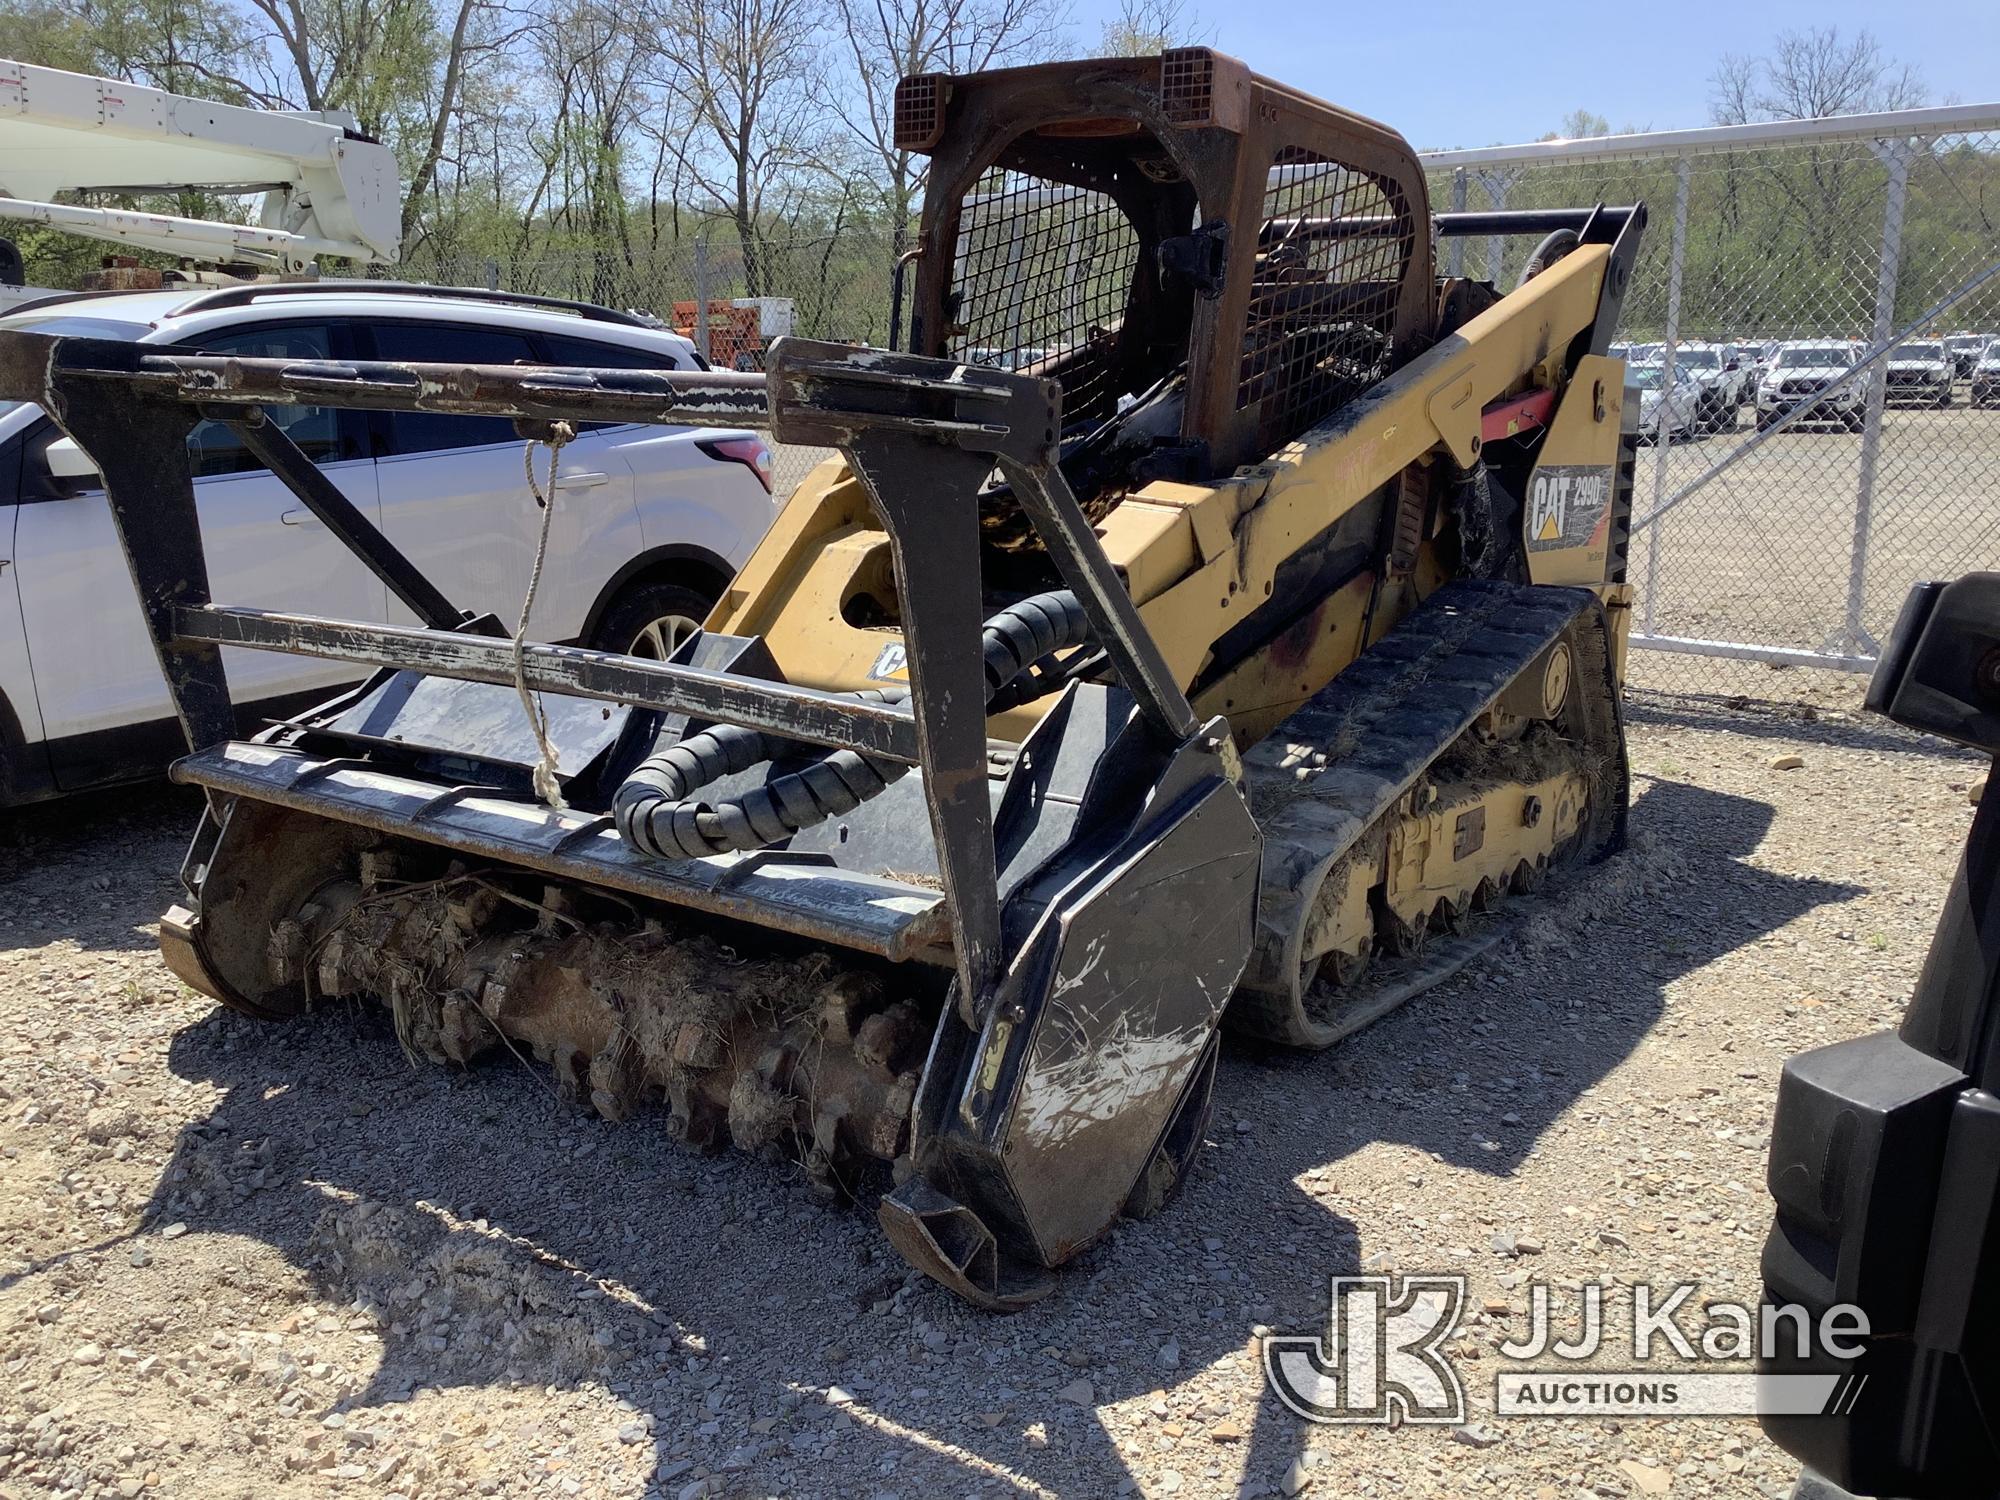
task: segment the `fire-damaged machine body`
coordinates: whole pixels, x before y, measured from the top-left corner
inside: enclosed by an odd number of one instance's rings
[[[162,944],[187,981],[254,1015],[289,1016],[333,995],[384,1001],[410,1049],[457,1062],[500,1047],[540,1058],[607,1116],[659,1099],[683,1137],[795,1153],[828,1191],[858,1190],[871,1161],[889,1164],[881,1222],[912,1263],[983,1305],[1017,1306],[1119,1218],[1159,1208],[1200,1146],[1223,1021],[1277,1042],[1324,1047],[1462,964],[1492,938],[1506,901],[1619,838],[1627,789],[1619,706],[1631,446],[1620,363],[1604,356],[1644,216],[1639,208],[1433,217],[1419,166],[1401,137],[1200,51],[903,82],[897,138],[931,158],[903,353],[784,339],[761,375],[227,360],[0,334],[0,395],[41,402],[98,462],[191,749],[174,774],[210,796]],[[266,411],[301,404],[511,415],[527,444],[556,447],[579,422],[725,423],[840,451],[807,479],[701,632],[666,663],[533,642],[522,600],[446,600],[305,460]],[[421,623],[390,627],[236,608],[209,599],[182,440],[203,417],[229,422]],[[222,648],[302,652],[377,670],[361,687],[295,720],[238,738]],[[1541,238],[1515,289],[1437,276],[1435,240],[1468,232]]]

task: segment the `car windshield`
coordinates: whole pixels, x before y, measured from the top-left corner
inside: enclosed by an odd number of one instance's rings
[[[1636,365],[1628,367],[1628,379],[1631,384],[1642,390],[1656,390],[1661,388],[1664,371],[1662,367],[1657,365]]]
[[[1850,363],[1847,350],[1833,347],[1810,348],[1783,349],[1779,356],[1779,361],[1783,366],[1797,368],[1842,368]]]
[[[1912,360],[1938,360],[1942,358],[1942,345],[1934,343],[1913,343],[1896,346],[1892,357],[1897,359]]]
[[[1678,354],[1678,358],[1681,363],[1692,367],[1712,369],[1719,368],[1722,360],[1719,351],[1708,349],[1681,349]]]

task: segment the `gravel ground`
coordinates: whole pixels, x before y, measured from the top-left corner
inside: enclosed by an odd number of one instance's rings
[[[1660,522],[1657,543],[1648,530],[1633,539],[1631,576],[1643,594],[1658,551],[1654,630],[1667,635],[1819,650],[1844,621],[1863,442],[1861,435],[1818,427],[1777,433],[1691,496]],[[1863,625],[1886,638],[1911,582],[2000,564],[2000,512],[1992,503],[1989,479],[2000,459],[2000,409],[1971,409],[1962,385],[1950,410],[1890,408],[1884,414],[1872,502]],[[1755,438],[1754,419],[1746,412],[1733,429],[1690,442],[1640,450],[1634,507],[1641,517]],[[1707,663],[1687,661],[1689,684]]]
[[[1229,1049],[1210,1138],[1186,1195],[1152,1223],[1123,1229],[1071,1270],[1052,1299],[1012,1319],[976,1314],[902,1271],[864,1208],[825,1207],[781,1163],[683,1152],[645,1120],[616,1127],[577,1115],[512,1064],[459,1075],[407,1063],[383,1018],[340,1011],[272,1027],[235,1019],[177,985],[156,957],[150,924],[169,900],[191,804],[155,788],[0,819],[0,1496],[929,1495],[1744,1496],[1784,1493],[1791,1475],[1751,1421],[1476,1421],[1465,1430],[1310,1427],[1263,1392],[1256,1332],[1322,1327],[1328,1275],[1361,1266],[1466,1272],[1476,1311],[1456,1349],[1476,1406],[1491,1399],[1492,1346],[1520,1324],[1524,1274],[1560,1284],[1699,1281],[1704,1296],[1752,1299],[1764,1223],[1763,1146],[1779,1065],[1791,1051],[1891,1024],[1915,973],[1966,824],[1974,762],[1830,709],[1666,714],[1641,702],[1634,713],[1635,837],[1598,884],[1552,891],[1497,956],[1324,1057]]]

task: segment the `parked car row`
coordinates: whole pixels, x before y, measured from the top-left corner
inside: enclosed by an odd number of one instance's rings
[[[1673,362],[1673,392],[1655,381],[1656,409],[1670,418],[1678,408],[1681,379],[1684,375],[1692,392],[1694,408],[1687,434],[1728,430],[1735,426],[1743,410],[1755,404],[1756,389],[1744,350],[1732,343],[1688,343],[1677,346]],[[1664,364],[1664,346],[1655,344],[1612,345],[1611,352],[1637,369]],[[1675,427],[1670,435],[1680,435],[1681,429]]]
[[[1970,376],[1969,403],[1976,408],[2000,404],[2000,339],[1994,339],[1974,361]]]
[[[0,403],[0,806],[158,771],[180,747],[171,709],[105,498],[89,458],[34,405]],[[662,658],[699,625],[775,515],[769,448],[750,431],[589,423],[561,452],[547,566],[532,628],[538,637]],[[0,327],[116,340],[187,352],[312,360],[372,359],[668,370],[700,368],[693,344],[634,315],[529,297],[379,283],[318,281],[47,298],[0,319]],[[324,407],[271,407],[269,416],[458,608],[517,617],[541,525],[523,479],[522,442],[506,419],[420,413],[373,413]],[[354,619],[414,624],[414,617],[221,422],[202,421],[187,438],[213,594],[219,602]],[[352,668],[285,653],[225,651],[237,702],[259,719],[294,712],[359,674]]]
[[[1627,360],[1630,382],[1641,390],[1641,436],[1649,441],[1733,429],[1744,406],[1754,410],[1758,429],[1764,431],[1802,405],[1808,408],[1793,424],[1861,428],[1867,395],[1868,378],[1841,379],[1856,364],[1867,346],[1857,340],[1825,339],[1756,343],[1696,342],[1676,346],[1669,375],[1664,344],[1632,343],[1613,345],[1611,352]],[[1968,402],[1979,407],[2000,404],[2000,337],[1956,333],[1943,338],[1907,341],[1892,348],[1883,360],[1885,402],[1890,405],[1944,408],[1953,404],[1957,380],[1968,380]]]

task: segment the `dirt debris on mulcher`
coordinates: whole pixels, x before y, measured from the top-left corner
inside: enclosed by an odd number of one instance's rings
[[[457,868],[437,879],[405,881],[381,872],[382,857],[363,855],[361,881],[329,884],[273,931],[273,969],[300,976],[316,996],[376,1000],[390,1008],[404,1049],[438,1063],[463,1065],[502,1050],[551,1070],[560,1091],[615,1121],[662,1100],[670,1134],[697,1146],[721,1145],[799,1155],[817,1187],[837,1189],[843,1169],[863,1157],[892,1162],[904,1149],[928,1020],[911,999],[893,999],[883,975],[845,965],[821,949],[790,956],[751,956],[716,938],[557,885],[526,892],[517,876]]]

